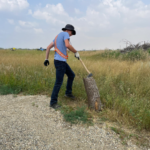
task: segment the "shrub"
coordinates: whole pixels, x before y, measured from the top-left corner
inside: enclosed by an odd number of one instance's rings
[[[73,124],[75,124],[79,122],[85,123],[89,122],[88,117],[88,113],[85,108],[86,107],[79,107],[75,110],[72,110],[68,112],[66,111],[62,111],[62,112],[64,116],[65,121],[69,122]]]

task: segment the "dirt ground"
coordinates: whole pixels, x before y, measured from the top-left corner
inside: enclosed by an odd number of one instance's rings
[[[114,132],[110,130],[106,129],[106,125],[104,124],[100,127],[96,125],[88,127],[81,125],[71,125],[65,122],[61,113],[49,107],[50,98],[46,96],[42,95],[30,96],[22,96],[6,95],[4,96],[0,96],[0,150],[78,150],[76,149],[83,150],[139,150],[143,149],[144,150],[148,150],[148,148],[140,148],[133,144],[129,141],[127,145],[123,145],[121,140],[120,140],[118,135]]]

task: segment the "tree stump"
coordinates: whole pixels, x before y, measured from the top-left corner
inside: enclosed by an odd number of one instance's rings
[[[95,109],[95,111],[102,111],[102,103],[101,103],[99,91],[95,81],[93,78],[94,77],[86,77],[88,78],[83,78],[84,84],[88,99],[88,107],[91,109]]]

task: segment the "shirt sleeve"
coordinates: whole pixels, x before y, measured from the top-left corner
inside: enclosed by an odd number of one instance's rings
[[[64,32],[64,42],[67,38],[69,41],[70,37],[69,34],[66,32]]]

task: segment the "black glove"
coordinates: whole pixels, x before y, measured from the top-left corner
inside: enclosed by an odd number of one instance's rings
[[[45,60],[44,63],[45,66],[48,66],[49,64],[49,60]]]

